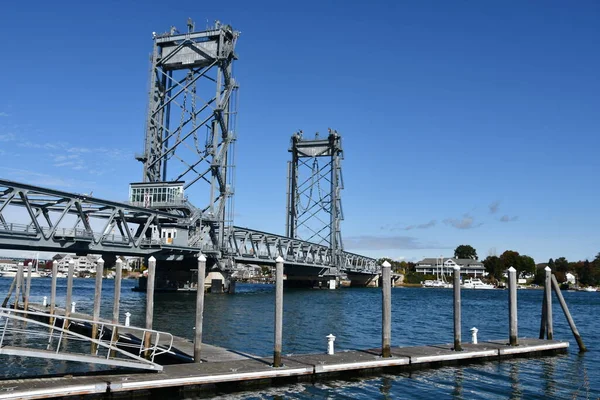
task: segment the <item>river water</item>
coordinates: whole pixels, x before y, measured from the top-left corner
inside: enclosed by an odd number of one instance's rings
[[[589,352],[580,354],[559,305],[554,301],[554,338],[571,342],[568,354],[531,359],[514,359],[373,377],[296,384],[226,395],[238,399],[363,399],[430,398],[485,399],[553,399],[600,399],[600,323],[598,319],[600,308],[600,292],[562,292]],[[284,316],[283,353],[290,354],[325,352],[326,336],[331,333],[336,336],[336,351],[378,347],[381,342],[381,291],[375,288],[346,288],[337,290],[286,289],[284,293]],[[268,356],[272,354],[274,313],[274,287],[269,285],[238,284],[236,295],[205,295],[204,342],[257,355]],[[392,346],[403,346],[453,342],[452,289],[392,288]],[[501,290],[462,290],[463,341],[470,340],[469,328],[478,327],[480,341],[508,338],[508,292]],[[156,293],[154,329],[167,331],[179,336],[193,338],[195,294]],[[0,378],[76,372],[88,367],[74,363],[0,356]],[[543,290],[518,290],[519,337],[537,337],[539,333],[540,315]],[[123,280],[120,313],[131,312],[131,325],[143,326],[145,317],[145,294],[131,291],[135,280]],[[77,302],[77,311],[92,314],[94,279],[75,279],[73,301]],[[113,280],[103,280],[101,317],[108,318],[112,315]],[[32,279],[31,302],[42,303],[42,296],[50,296],[50,279]],[[57,293],[58,305],[64,306],[66,279],[59,279]],[[4,297],[12,280],[0,278],[0,301]]]

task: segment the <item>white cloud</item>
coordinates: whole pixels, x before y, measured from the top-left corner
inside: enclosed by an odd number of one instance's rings
[[[460,219],[448,218],[444,220],[444,224],[450,225],[458,229],[470,229],[478,227],[482,225],[482,223],[475,224],[475,218],[471,215],[467,213]]]
[[[384,236],[363,235],[359,236],[349,237],[344,239],[344,244],[346,249],[367,250],[402,249],[434,249],[449,248],[436,243],[423,243],[418,238],[406,236]]]
[[[499,209],[500,202],[499,201],[495,201],[489,205],[489,211],[491,214],[495,214]]]

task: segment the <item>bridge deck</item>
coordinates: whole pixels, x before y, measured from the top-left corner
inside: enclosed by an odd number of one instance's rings
[[[422,369],[452,363],[492,360],[514,356],[533,356],[565,351],[569,342],[521,338],[517,347],[508,346],[505,340],[485,342],[476,345],[464,343],[464,352],[454,352],[450,344],[410,347],[400,347],[392,348],[392,357],[384,359],[380,357],[378,349],[342,352],[332,355],[319,354],[287,356],[283,358],[284,366],[280,368],[271,368],[271,358],[260,358],[256,357],[237,360],[196,364],[182,364],[166,366],[162,372],[150,373],[115,374],[111,375],[20,379],[0,381],[0,399],[34,399],[55,396],[95,395],[110,392],[151,391],[155,389],[170,388],[176,391],[189,386],[209,388],[213,385],[223,384],[227,390],[233,390],[249,381],[258,381],[268,383],[292,379],[298,380],[316,378],[330,374],[343,375],[348,372],[369,371],[384,369]]]

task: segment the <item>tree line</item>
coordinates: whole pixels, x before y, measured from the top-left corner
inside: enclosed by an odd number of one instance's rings
[[[550,267],[558,282],[562,283],[567,281],[567,274],[571,273],[577,278],[577,283],[583,286],[600,286],[600,253],[597,254],[594,260],[577,261],[569,262],[564,256],[555,260],[551,259],[546,263],[536,264],[533,258],[512,250],[507,250],[499,256],[491,255],[485,258],[482,262],[490,280],[502,281],[508,268],[512,267],[516,269],[518,278],[533,277],[533,282],[541,286],[544,282],[546,266]],[[416,263],[404,261],[395,261],[389,258],[382,258],[378,260],[380,265],[386,260],[390,263],[394,272],[401,273],[414,278],[409,280],[419,281],[422,277],[413,276],[416,271]],[[476,249],[469,245],[459,245],[454,252],[454,257],[460,259],[467,259],[478,260]]]

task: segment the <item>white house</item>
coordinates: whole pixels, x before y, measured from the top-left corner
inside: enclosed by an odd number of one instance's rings
[[[75,264],[74,267],[75,272],[89,272],[87,273],[95,272],[97,261],[99,257],[90,255],[86,256],[75,256],[67,254],[58,254],[53,257],[54,260],[58,261],[58,271],[66,273],[68,272],[69,261],[73,260]]]
[[[566,279],[566,282],[570,284],[575,284],[576,282],[576,276],[569,272],[565,275]]]
[[[425,258],[416,264],[416,272],[419,273],[434,275],[439,274],[452,275],[453,273],[454,266],[458,265],[461,269],[461,274],[477,276],[487,276],[488,274],[485,270],[483,263],[477,260],[468,259],[446,258],[439,257],[441,258]]]

